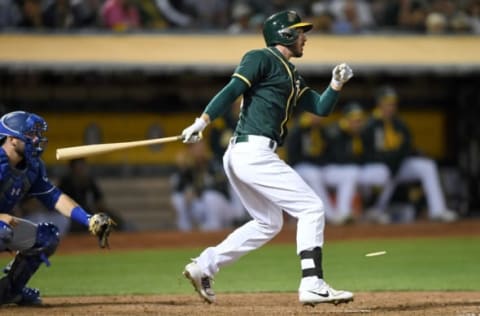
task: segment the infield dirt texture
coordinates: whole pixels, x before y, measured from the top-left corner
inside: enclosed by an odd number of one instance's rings
[[[355,301],[345,305],[317,305],[315,308],[299,305],[296,293],[243,293],[235,294],[217,293],[217,304],[209,305],[202,302],[192,290],[192,294],[174,295],[97,296],[73,297],[44,297],[44,306],[35,308],[13,307],[0,307],[0,315],[176,315],[277,315],[364,315],[437,315],[480,316],[480,292],[356,292]],[[326,234],[326,241],[337,240],[375,238],[393,238],[467,236],[480,236],[480,220],[471,220],[453,224],[419,223],[408,225],[327,227]],[[111,243],[118,250],[158,248],[201,247],[214,244],[221,240],[228,232],[182,234],[171,232],[149,233],[117,233],[112,236]],[[97,251],[89,236],[68,236],[63,240],[58,252],[60,254]],[[287,225],[272,243],[292,243],[295,239],[295,228]]]

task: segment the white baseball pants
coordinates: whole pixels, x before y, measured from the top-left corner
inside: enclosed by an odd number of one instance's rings
[[[304,180],[313,190],[321,199],[324,205],[325,217],[327,221],[332,220],[336,218],[335,210],[328,192],[324,177],[323,167],[306,162],[295,165],[294,169]]]
[[[447,210],[445,198],[443,194],[436,164],[432,159],[420,157],[412,157],[404,160],[401,165],[394,179],[387,184],[379,198],[378,209],[386,209],[388,204],[397,185],[401,183],[419,180],[425,193],[430,218],[433,217]]]
[[[171,200],[177,215],[177,228],[182,231],[188,231],[193,229],[196,223],[201,231],[210,231],[223,229],[230,226],[238,212],[236,207],[220,192],[213,190],[205,190],[200,197],[190,200],[187,198],[185,193],[177,192],[173,193]]]
[[[298,173],[311,187],[324,203],[326,220],[333,221],[338,218],[346,218],[351,215],[353,208],[353,198],[358,189],[366,190],[375,187],[383,187],[390,180],[390,172],[386,165],[378,163],[374,163],[363,165],[345,165],[331,164],[324,167],[317,166],[310,163],[302,163],[295,166],[295,169]],[[331,201],[328,193],[327,188],[333,188],[336,195],[336,201],[335,206]]]
[[[353,198],[358,189],[365,190],[374,187],[382,187],[386,185],[390,179],[390,171],[386,165],[378,163],[372,163],[364,165],[356,165],[352,164],[344,165],[333,164],[325,166],[323,169],[323,175],[325,184],[329,187],[334,187],[336,194],[336,204],[335,213],[337,217],[344,218],[350,216],[353,209]]]
[[[205,249],[195,261],[206,274],[212,277],[218,272],[221,267],[235,261],[249,252],[260,247],[270,240],[281,230],[283,223],[283,210],[293,217],[297,218],[297,253],[323,246],[324,218],[323,204],[321,200],[296,172],[292,168],[279,158],[275,151],[275,146],[271,147],[271,139],[264,137],[250,135],[248,141],[236,143],[231,142],[224,156],[224,167],[230,182],[250,215],[253,219],[231,233],[226,239],[216,246]]]

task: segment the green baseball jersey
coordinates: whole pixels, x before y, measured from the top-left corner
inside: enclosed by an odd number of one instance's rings
[[[316,126],[309,123],[304,123],[299,121],[298,123],[294,125],[288,136],[286,144],[287,148],[287,161],[292,166],[303,163],[308,163],[320,166],[324,165],[328,162],[326,154],[328,147],[326,140],[325,130],[324,126]]]
[[[394,117],[390,122],[393,134],[396,139],[394,143],[387,147],[386,138],[389,133],[387,130],[385,121],[378,117],[374,114],[367,123],[364,132],[366,140],[366,151],[369,160],[384,163],[388,166],[393,173],[397,172],[403,160],[414,153],[412,145],[412,137],[407,125],[399,117]]]
[[[239,95],[243,95],[243,99],[241,111],[234,135],[259,135],[268,137],[276,141],[278,145],[282,145],[287,134],[287,123],[294,109],[298,106],[304,110],[320,115],[328,115],[333,109],[338,99],[338,92],[329,87],[321,94],[307,87],[304,80],[297,72],[294,65],[289,62],[275,47],[253,50],[246,53],[232,76],[232,80],[210,101],[205,110],[212,120],[221,115]]]
[[[240,64],[234,72],[233,76],[242,80],[247,84],[249,88],[243,96],[243,102],[239,120],[235,132],[236,135],[261,135],[274,139],[277,143],[281,144],[287,132],[286,124],[296,104],[299,92],[305,85],[304,81],[298,74],[295,68],[279,51],[272,47],[263,49],[250,51],[243,58]]]
[[[326,156],[328,160],[337,164],[364,164],[366,161],[366,155],[365,150],[366,142],[365,135],[361,133],[359,135],[350,133],[345,125],[344,125],[342,120],[341,120],[326,127],[326,142],[328,143]]]

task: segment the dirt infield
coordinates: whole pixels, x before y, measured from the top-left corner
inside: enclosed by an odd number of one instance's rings
[[[13,307],[0,309],[0,315],[34,315],[38,316],[49,315],[210,315],[274,315],[278,316],[289,315],[349,315],[353,314],[386,315],[445,315],[468,316],[480,315],[480,298],[478,293],[470,292],[424,292],[420,293],[408,292],[383,292],[379,293],[356,293],[356,297],[354,302],[342,305],[319,305],[312,307],[299,305],[295,293],[228,294],[222,294],[215,305],[209,305],[200,301],[195,295],[129,296],[93,297],[51,297],[45,299],[45,306],[36,308],[27,308]]]
[[[354,302],[342,305],[319,305],[314,308],[298,304],[296,293],[265,293],[219,294],[217,303],[213,305],[204,304],[192,290],[192,295],[105,296],[87,297],[45,297],[43,307],[29,308],[13,306],[0,307],[0,315],[134,315],[278,315],[348,315],[352,314],[387,315],[437,315],[480,316],[480,292],[392,292],[356,293]],[[413,225],[376,226],[360,225],[340,227],[326,227],[326,241],[350,239],[379,238],[399,238],[457,236],[480,236],[480,221],[476,221],[465,221],[453,224],[427,223],[417,223]],[[111,243],[116,251],[129,249],[204,246],[213,244],[223,239],[228,231],[210,233],[194,233],[182,234],[171,232],[118,233],[112,236]],[[97,251],[97,246],[90,236],[79,235],[65,237],[59,249],[59,253],[68,253]],[[295,228],[288,224],[272,242],[277,243],[292,243],[295,239]]]

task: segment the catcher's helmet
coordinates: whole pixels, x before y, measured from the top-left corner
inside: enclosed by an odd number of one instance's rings
[[[265,20],[263,27],[263,35],[267,46],[272,46],[276,44],[287,46],[294,44],[298,37],[297,29],[300,28],[307,32],[314,26],[310,23],[302,22],[300,16],[294,11],[290,10],[288,11],[284,11],[274,14]]]
[[[35,114],[22,111],[15,111],[3,115],[0,119],[0,139],[10,136],[20,139],[25,142],[25,155],[26,159],[39,157],[41,155],[48,140],[43,136],[47,129],[47,124],[43,118]]]

